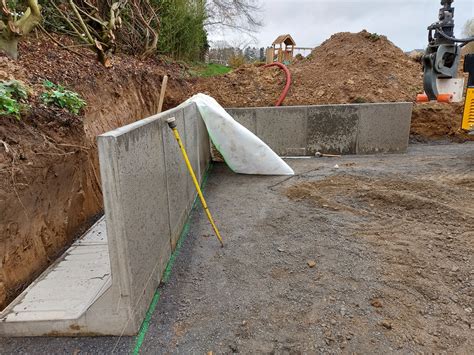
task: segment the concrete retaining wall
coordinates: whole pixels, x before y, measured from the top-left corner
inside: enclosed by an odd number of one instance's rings
[[[42,275],[0,315],[0,336],[87,335],[136,335],[140,327],[191,210],[196,194],[195,189],[174,136],[164,119],[175,116],[179,131],[198,179],[202,181],[210,161],[210,145],[206,128],[194,103],[181,108],[168,111],[107,133],[98,137],[98,144],[105,212],[105,219],[95,227],[97,235],[86,235],[88,249],[84,249],[79,241]],[[97,257],[105,264],[97,265]],[[48,285],[49,280],[54,280],[54,285]]]
[[[296,156],[313,155],[317,152],[332,154],[358,154],[391,153],[406,152],[408,145],[412,108],[412,103],[386,103],[374,104],[365,104],[306,106],[273,107],[263,108],[235,108],[226,110],[238,121],[264,141],[278,154],[282,156]]]
[[[209,142],[207,131],[195,104],[190,104],[181,109],[175,109],[99,136],[98,142],[108,239],[112,273],[112,284],[118,293],[114,295],[113,306],[122,308],[125,312],[116,312],[120,318],[115,320],[115,324],[126,325],[125,334],[134,334],[138,331],[154,293],[159,284],[170,256],[175,247],[195,199],[196,193],[175,138],[164,120],[169,117],[174,117],[198,179],[202,179],[210,161]]]

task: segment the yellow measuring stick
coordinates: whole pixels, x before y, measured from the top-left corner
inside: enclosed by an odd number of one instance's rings
[[[191,176],[196,189],[203,207],[206,213],[208,219],[213,228],[220,243],[223,248],[224,246],[223,241],[220,234],[218,229],[213,219],[206,202],[201,190],[200,186],[188,157],[187,153],[185,149],[177,129],[176,121],[174,117],[173,117],[166,120],[169,126],[172,130],[180,148],[185,161],[186,165]]]

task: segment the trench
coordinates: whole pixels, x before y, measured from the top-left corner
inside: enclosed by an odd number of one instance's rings
[[[60,122],[49,113],[36,109],[22,122],[7,122],[0,130],[4,137],[20,137],[9,144],[13,162],[11,171],[3,171],[0,204],[3,213],[0,217],[0,250],[3,257],[0,272],[0,311],[6,306],[54,261],[103,214],[103,201],[96,141],[96,136],[153,114],[157,111],[162,76],[131,75],[114,82],[102,82],[98,77],[93,85],[78,86],[76,90],[84,97],[88,104],[83,119],[68,118]],[[170,81],[165,100],[165,110],[176,105],[186,96],[182,82]]]

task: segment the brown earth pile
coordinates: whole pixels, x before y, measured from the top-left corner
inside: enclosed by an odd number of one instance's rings
[[[18,120],[13,117],[1,117],[0,128],[0,309],[10,301],[72,243],[75,237],[91,224],[103,208],[95,137],[99,134],[156,113],[162,78],[167,73],[170,77],[164,108],[174,107],[188,97],[189,86],[183,78],[182,68],[153,60],[139,61],[132,57],[116,56],[113,69],[106,69],[96,62],[94,54],[86,49],[77,48],[78,54],[61,49],[47,38],[31,39],[21,44],[19,61],[13,61],[0,55],[0,80],[14,79],[23,81],[31,91],[29,113]],[[81,116],[72,115],[62,109],[43,106],[38,96],[43,89],[42,82],[46,79],[64,85],[80,93],[89,104]]]
[[[411,135],[412,141],[416,141],[425,142],[437,140],[449,140],[460,143],[467,141],[473,141],[474,137],[461,129],[463,111],[464,107],[463,103],[442,104],[436,103],[431,103],[427,104],[415,104],[413,111],[411,129]]]
[[[295,88],[288,97],[288,104],[299,102],[306,104],[346,103],[361,102],[385,102],[412,101],[416,94],[422,91],[422,75],[419,63],[414,61],[385,37],[363,31],[357,34],[347,33],[339,33],[334,35],[313,51],[309,58],[296,64],[293,70]]]
[[[353,103],[414,101],[417,94],[423,92],[421,63],[406,54],[385,37],[364,31],[357,33],[337,33],[314,50],[308,58],[300,60],[289,66],[292,76],[292,85],[283,105],[343,104]],[[215,97],[218,102],[225,107],[257,107],[274,105],[284,86],[285,80],[283,73],[277,68],[269,68],[265,69],[261,66],[248,65],[224,76],[209,78],[198,81],[194,86],[194,92],[203,92]],[[460,104],[443,105],[431,104],[415,105],[413,119],[412,136],[419,140],[452,139],[459,141],[473,139],[460,130],[462,108]]]
[[[419,64],[383,36],[379,36],[363,31],[359,33],[337,33],[314,50],[308,58],[298,61],[289,67],[293,78],[291,88],[284,104],[289,105],[332,104],[362,102],[412,101],[422,89],[422,73]],[[280,94],[284,84],[284,77],[276,68],[266,69],[260,66],[245,66],[229,74],[200,81],[195,87],[197,91],[204,91],[212,95],[224,106],[272,106]]]

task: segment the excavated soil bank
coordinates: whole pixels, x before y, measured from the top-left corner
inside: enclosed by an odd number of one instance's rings
[[[19,121],[14,118],[2,118],[0,129],[0,208],[0,251],[1,255],[0,284],[0,310],[7,304],[68,247],[79,234],[91,224],[103,208],[95,137],[102,133],[156,113],[162,78],[167,73],[170,77],[164,108],[174,107],[185,99],[189,90],[179,67],[154,61],[141,62],[131,57],[116,57],[113,69],[106,69],[96,62],[93,54],[86,50],[80,51],[80,56],[59,48],[50,41],[42,39],[21,43],[20,52],[22,57],[16,62],[0,56],[0,79],[15,79],[23,81],[32,91],[30,112]],[[37,97],[45,79],[64,85],[80,93],[89,105],[81,116],[72,115],[64,110],[44,106]]]

